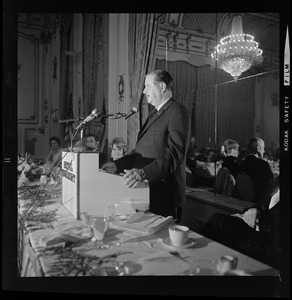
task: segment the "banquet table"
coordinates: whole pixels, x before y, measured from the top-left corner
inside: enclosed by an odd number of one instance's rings
[[[66,209],[61,200],[62,187],[59,185],[49,192],[49,196],[35,211],[33,218],[26,218],[24,222],[19,222],[18,235],[18,264],[21,277],[52,277],[116,275],[143,276],[161,275],[166,276],[190,275],[209,276],[219,276],[216,272],[216,262],[223,255],[230,255],[238,258],[237,272],[231,275],[264,276],[280,277],[278,270],[192,231],[189,234],[188,247],[178,248],[168,245],[168,226],[152,234],[126,230],[117,227],[112,222],[104,237],[104,243],[111,246],[107,249],[97,249],[92,241],[91,228],[82,220],[78,220]],[[30,193],[32,189],[38,190],[38,184],[28,187],[24,187],[18,191],[18,207],[19,221],[31,204],[33,198]],[[68,230],[74,233],[75,239],[66,240],[66,235],[61,235]],[[42,201],[38,199],[33,201]]]

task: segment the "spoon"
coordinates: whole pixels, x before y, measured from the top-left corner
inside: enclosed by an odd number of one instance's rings
[[[169,251],[169,253],[185,262],[189,264],[191,263],[185,259],[182,257],[181,257],[179,252],[177,251]]]

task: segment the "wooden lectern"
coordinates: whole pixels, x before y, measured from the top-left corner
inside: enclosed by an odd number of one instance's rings
[[[108,213],[108,204],[107,202],[109,198],[117,198],[120,200],[121,214],[133,214],[137,211],[146,211],[149,207],[149,186],[147,182],[141,182],[134,188],[128,188],[124,186],[124,180],[121,175],[108,173],[99,169],[99,154],[96,152],[80,152],[62,151],[62,167],[64,175],[62,179],[62,202],[67,209],[79,220],[82,214],[95,215]]]

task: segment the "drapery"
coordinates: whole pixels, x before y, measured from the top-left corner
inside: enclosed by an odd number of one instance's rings
[[[130,107],[138,105],[140,109],[139,114],[135,115],[128,120],[128,131],[127,129],[129,152],[134,148],[139,129],[148,112],[148,105],[146,100],[144,99],[143,94],[145,75],[154,69],[155,63],[155,52],[158,30],[158,14],[149,14],[129,14],[129,37],[128,41],[129,45],[129,54],[128,58],[129,66],[129,75],[130,101]]]
[[[104,22],[104,14],[92,13],[83,13],[83,29],[82,34],[83,44],[82,54],[83,52],[83,112],[87,117],[95,107],[101,113],[103,106],[103,99],[105,91],[104,70],[104,37],[105,39],[104,30],[105,25]],[[87,131],[99,134],[97,125],[99,120],[88,123]]]
[[[83,51],[82,49],[83,57],[83,111],[86,116],[90,114],[95,107],[103,116],[108,110],[108,14],[88,13],[83,13],[83,29],[82,33],[83,39]],[[87,126],[87,132],[93,133],[98,135],[100,139],[100,149],[103,153],[107,153],[107,118],[99,118],[91,122]]]
[[[230,82],[230,76],[221,70],[218,70],[216,80],[214,70],[209,65],[197,67],[183,61],[167,61],[167,71],[172,75],[174,82],[173,96],[178,102],[183,104],[188,110],[191,117],[192,130],[191,131],[193,137],[195,137],[195,143],[199,149],[204,148],[216,148],[215,141],[215,82],[217,82],[217,146],[219,147],[225,139],[229,138],[237,140],[240,144],[240,148],[245,148],[247,140],[254,135],[254,122],[255,98],[254,93],[255,87],[255,83],[254,79],[247,79],[236,82]],[[155,69],[164,69],[166,64],[164,60],[157,59]]]
[[[60,99],[59,103],[60,117],[62,119],[67,119],[68,115],[67,114],[68,108],[70,104],[70,96],[73,91],[73,63],[72,59],[65,54],[66,51],[71,51],[73,46],[73,32],[72,28],[73,18],[73,14],[61,14],[60,42]],[[66,127],[66,123],[63,123],[63,126],[60,126],[59,132],[59,136],[62,142],[64,136]]]

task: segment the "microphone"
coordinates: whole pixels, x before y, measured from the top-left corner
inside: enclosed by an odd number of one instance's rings
[[[84,119],[80,125],[76,128],[76,130],[78,129],[82,126],[84,126],[89,122],[94,119],[95,119],[100,116],[100,112],[97,111],[97,109],[94,109],[90,115]]]
[[[118,112],[118,113],[108,115],[107,117],[110,119],[117,119],[127,116],[125,115],[127,114],[123,113]]]
[[[129,113],[125,116],[125,120],[132,116],[133,114],[137,113],[139,109],[138,110],[138,106],[134,107],[133,107]]]

